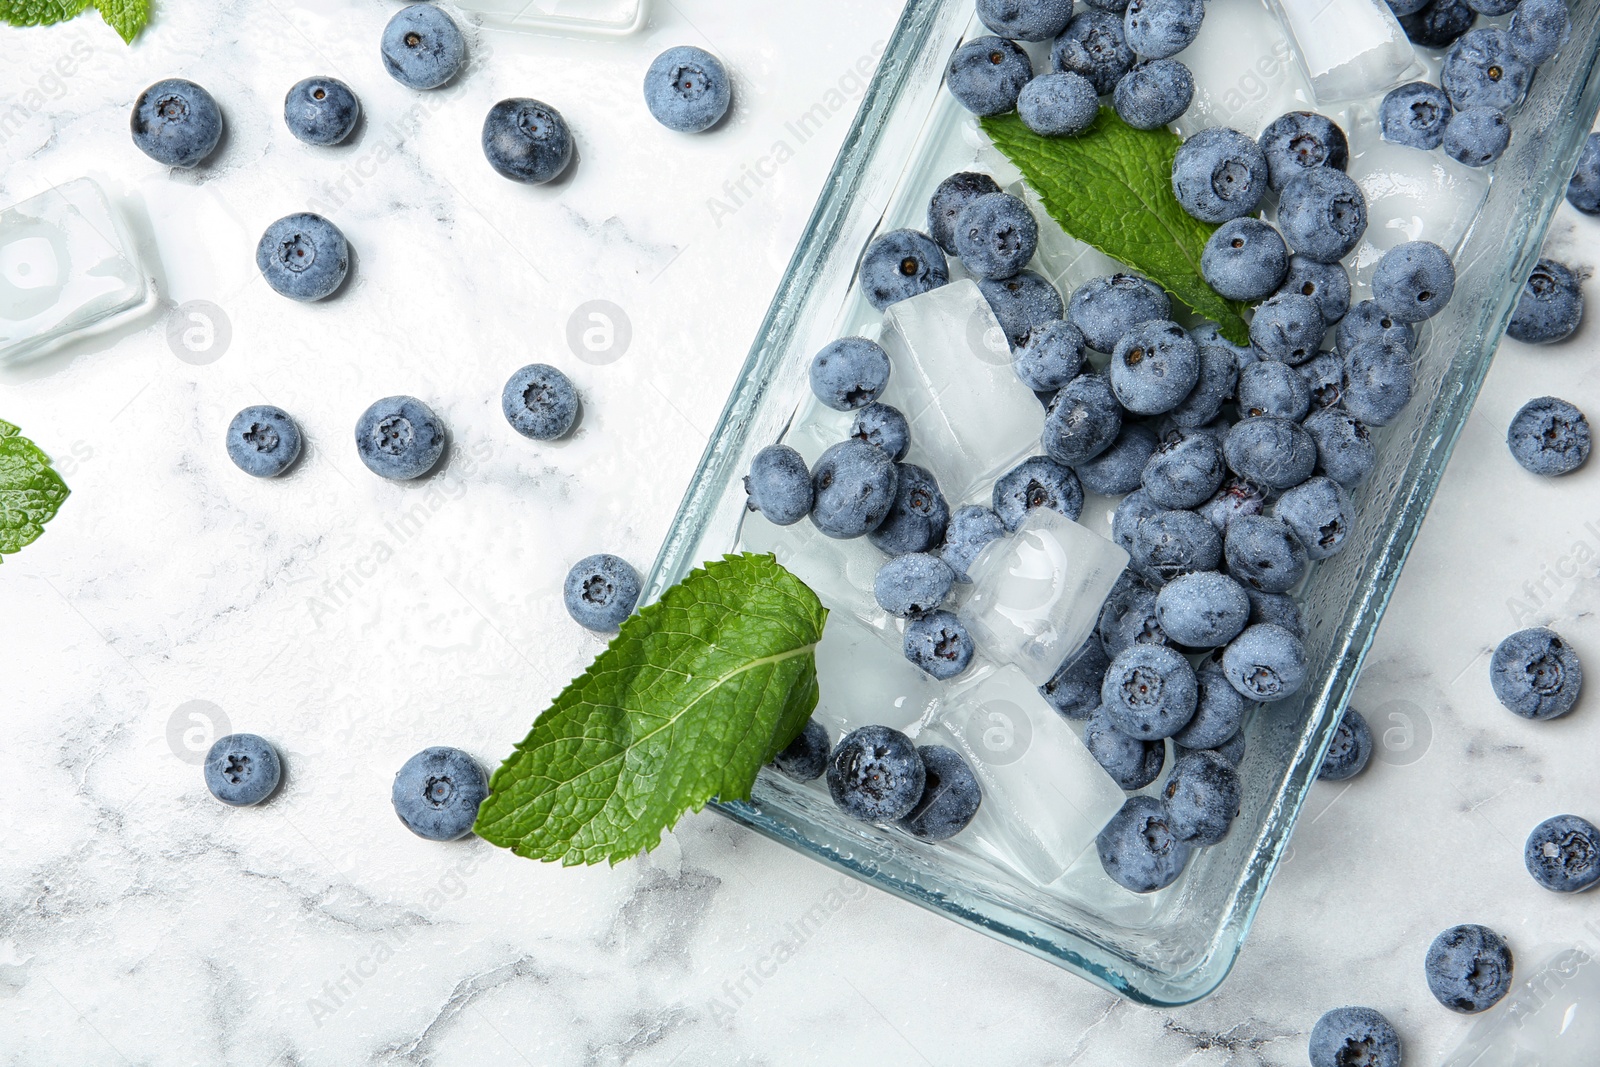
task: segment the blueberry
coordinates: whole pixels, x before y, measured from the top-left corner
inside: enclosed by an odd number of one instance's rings
[[[904,458],[909,448],[910,440],[909,424],[904,415],[896,408],[879,402],[873,402],[857,411],[851,425],[849,436],[880,448],[896,462]]]
[[[1068,304],[1068,319],[1081,330],[1088,347],[1110,354],[1125,333],[1148,321],[1169,319],[1171,311],[1169,298],[1158,286],[1141,276],[1121,273],[1110,276],[1091,279],[1074,290]]]
[[[1371,340],[1378,340],[1405,348],[1410,353],[1416,348],[1416,333],[1409,324],[1392,317],[1373,300],[1365,300],[1355,305],[1339,323],[1335,335],[1336,347],[1342,352],[1347,352],[1360,343]]]
[[[531,364],[515,372],[507,382],[502,393],[502,410],[507,420],[516,431],[526,437],[538,440],[558,439],[569,432],[577,419],[579,402],[576,390],[565,374],[553,367],[542,364]]]
[[[1172,641],[1190,648],[1212,648],[1227,644],[1244,629],[1250,610],[1250,601],[1242,586],[1232,578],[1214,571],[1198,571],[1176,576],[1163,587],[1157,597],[1157,616],[1162,629]],[[1210,523],[1205,522],[1220,546],[1221,539]],[[1228,730],[1217,740],[1225,740],[1234,730]]]
[[[1216,421],[1227,400],[1236,393],[1239,371],[1239,361],[1233,346],[1219,337],[1203,337],[1198,333],[1191,333],[1198,349],[1199,373],[1197,382],[1190,394],[1167,414],[1174,426],[1185,429],[1195,429]]]
[[[958,172],[942,181],[931,198],[928,209],[928,232],[945,252],[951,255],[956,255],[954,229],[961,213],[974,200],[981,196],[1002,192],[999,186],[988,174],[973,172]]]
[[[1521,0],[1510,20],[1506,32],[1511,49],[1524,63],[1537,66],[1551,59],[1566,42],[1570,34],[1570,15],[1564,0]]]
[[[1122,496],[1140,487],[1143,471],[1158,446],[1157,434],[1148,426],[1141,423],[1126,423],[1111,447],[1092,459],[1079,464],[1073,468],[1085,490],[1102,496]]]
[[[1399,18],[1416,13],[1428,4],[1429,0],[1387,0],[1387,4],[1393,13]]]
[[[481,133],[481,146],[487,160],[495,171],[508,179],[531,184],[542,184],[553,180],[566,170],[573,156],[574,144],[570,128],[559,111],[540,101],[529,98],[509,98],[496,103],[487,113]]]
[[[1057,392],[1078,375],[1084,364],[1084,339],[1081,331],[1070,323],[1058,318],[1035,325],[1025,334],[1013,354],[1013,367],[1020,381],[1035,392]]]
[[[1519,0],[1464,0],[1478,14],[1491,18],[1512,13],[1519,5]]]
[[[1265,491],[1244,478],[1228,477],[1212,497],[1198,507],[1197,512],[1209,521],[1220,531],[1225,533],[1229,525],[1240,516],[1261,514],[1265,504]]]
[[[1450,300],[1455,286],[1455,270],[1448,254],[1436,243],[1413,240],[1391,248],[1380,258],[1372,276],[1373,299],[1391,319],[1410,323],[1419,322],[1436,315]]]
[[[268,404],[244,408],[231,420],[226,436],[226,449],[231,460],[244,472],[256,477],[268,478],[280,475],[292,465],[301,451],[301,434],[295,421],[280,408]]]
[[[1404,350],[1377,342],[1369,342],[1352,348],[1344,357],[1345,375],[1342,387],[1342,402],[1347,411],[1369,426],[1384,426],[1395,420],[1411,400],[1413,386],[1413,374],[1410,356]]]
[[[731,101],[731,83],[723,63],[708,51],[692,46],[676,46],[663,51],[651,64],[644,77],[643,90],[647,106],[653,117],[664,126],[675,131],[693,133],[707,130],[721,120],[729,109]]]
[[[355,441],[361,461],[375,474],[394,480],[410,480],[421,476],[433,468],[444,451],[446,436],[443,423],[427,405],[414,397],[399,395],[380,399],[368,407],[359,418],[355,430]]]
[[[1511,128],[1505,114],[1497,109],[1485,107],[1476,107],[1457,111],[1446,126],[1443,141],[1444,150],[1452,158],[1468,167],[1482,167],[1496,161],[1508,147],[1511,136]]]
[[[1198,35],[1205,15],[1203,0],[1130,0],[1125,10],[1124,36],[1128,46],[1140,58],[1157,60],[1170,58],[1187,48]]]
[[[1445,58],[1440,75],[1441,85],[1457,112],[1478,106],[1508,111],[1520,104],[1525,97],[1534,71],[1512,51],[1509,39],[1502,29],[1486,27],[1469,31],[1453,45]]]
[[[1302,640],[1281,626],[1257,623],[1249,626],[1225,648],[1223,655],[1223,670],[1230,684],[1248,699],[1260,702],[1276,702],[1292,696],[1300,690],[1306,681],[1308,669],[1306,652]]]
[[[1199,350],[1195,342],[1181,326],[1171,320],[1152,320],[1136,327],[1124,334],[1115,347],[1109,369],[1112,389],[1125,409],[1139,414],[1152,415],[1170,411],[1187,397],[1199,380]]]
[[[992,33],[1011,40],[1032,41],[1046,41],[1058,36],[1066,27],[1071,19],[1073,0],[977,0],[977,13],[979,18]]]
[[[1304,427],[1289,420],[1268,415],[1257,418],[1247,418],[1230,429],[1222,448],[1228,467],[1240,476],[1268,490],[1282,490],[1298,485],[1313,474],[1318,456],[1316,441]]]
[[[488,794],[488,782],[483,770],[471,756],[457,748],[437,746],[425,749],[410,758],[395,775],[391,795],[392,805],[401,822],[416,835],[430,840],[447,841],[461,838],[471,831],[481,804]]]
[[[1141,740],[1118,731],[1102,708],[1095,711],[1084,725],[1083,745],[1111,778],[1124,790],[1139,790],[1155,781],[1160,775],[1165,763],[1166,747],[1163,740]]]
[[[1228,299],[1244,301],[1260,300],[1278,289],[1286,276],[1289,255],[1282,238],[1271,225],[1252,217],[1231,219],[1217,229],[1207,241],[1201,257],[1201,273],[1215,291]]]
[[[1220,745],[1207,749],[1191,749],[1179,746],[1176,754],[1181,755],[1196,751],[1209,752],[1219,757],[1236,770],[1240,768],[1246,751],[1246,740],[1242,728],[1229,739]]]
[[[1513,418],[1507,433],[1507,443],[1515,460],[1531,473],[1546,476],[1558,476],[1570,473],[1585,464],[1591,450],[1591,432],[1585,415],[1572,404],[1554,397],[1543,397],[1528,401]]]
[[[1138,63],[1119,79],[1113,92],[1113,105],[1117,113],[1127,125],[1139,130],[1154,130],[1174,122],[1186,112],[1193,98],[1195,87],[1194,77],[1188,67],[1174,59],[1157,59]]]
[[[1311,412],[1337,406],[1343,400],[1344,362],[1338,352],[1324,352],[1296,369],[1306,386]]]
[[[582,559],[569,570],[563,585],[564,604],[570,616],[584,628],[597,632],[614,632],[633,612],[641,592],[641,580],[634,568],[623,559],[611,554],[594,554]]]
[[[1341,321],[1350,309],[1351,287],[1349,276],[1341,264],[1320,263],[1305,256],[1296,254],[1289,257],[1287,272],[1279,291],[1285,293],[1294,293],[1311,298],[1321,311],[1324,322],[1330,326]]]
[[[305,302],[321,300],[337,291],[345,280],[349,265],[349,245],[338,227],[322,216],[310,213],[296,213],[277,220],[269,226],[258,243],[255,262],[269,286],[282,296]]]
[[[898,467],[881,449],[859,440],[851,439],[829,447],[819,458],[812,471],[814,500],[811,515],[812,521],[824,535],[838,539],[859,537],[877,529],[887,517],[896,501]]]
[[[1020,527],[1028,511],[1041,507],[1048,508],[1076,521],[1082,513],[1083,493],[1077,477],[1070,468],[1044,456],[1035,456],[1024,461],[996,481],[993,491],[993,507],[1007,530],[1013,532]]]
[[[1312,112],[1294,111],[1282,115],[1267,126],[1258,141],[1268,165],[1270,189],[1280,192],[1293,179],[1305,171],[1321,167],[1345,171],[1349,157],[1348,141],[1342,129],[1329,118]]]
[[[1284,493],[1275,506],[1274,514],[1286,523],[1305,547],[1310,560],[1315,561],[1333,557],[1345,547],[1352,515],[1351,504],[1343,487],[1329,478],[1320,476],[1311,478]]]
[[[1114,14],[1121,14],[1126,8],[1128,0],[1084,0],[1090,8]]]
[[[1366,1007],[1342,1007],[1326,1012],[1312,1029],[1309,1044],[1310,1067],[1350,1067],[1357,1064],[1366,1067],[1401,1067],[1402,1057],[1400,1038],[1388,1021],[1379,1013]]]
[[[1274,517],[1248,516],[1235,519],[1224,536],[1224,555],[1228,573],[1249,588],[1264,592],[1285,593],[1294,587],[1303,576],[1307,565],[1307,552],[1286,522]]]
[[[1240,735],[1247,703],[1228,681],[1219,663],[1214,658],[1206,660],[1196,672],[1198,697],[1195,715],[1172,739],[1179,748],[1194,751],[1209,751],[1226,744]],[[1238,761],[1235,757],[1228,762],[1236,767]]]
[[[1374,741],[1369,725],[1358,710],[1346,707],[1318,771],[1318,779],[1329,781],[1344,781],[1357,775],[1365,769],[1373,752]]]
[[[1112,540],[1131,553],[1133,539],[1136,533],[1138,524],[1144,519],[1167,510],[1150,498],[1144,490],[1140,489],[1129,494],[1115,507],[1112,518]]]
[[[1059,291],[1044,277],[1030,270],[1024,270],[1011,277],[998,280],[985,279],[978,281],[978,287],[1006,336],[1009,346],[1014,350],[1023,345],[1033,330],[1053,322],[1060,322],[1064,307]],[[1065,323],[1069,329],[1076,329]]]
[[[1179,756],[1161,792],[1167,806],[1169,830],[1181,841],[1195,847],[1213,845],[1225,838],[1240,809],[1242,787],[1236,769],[1223,757],[1207,751],[1191,751]]]
[[[305,79],[295,84],[287,93],[284,104],[284,117],[287,127],[294,136],[305,143],[322,146],[334,145],[346,139],[354,129],[360,114],[359,100],[347,84],[335,78],[319,76]]]
[[[1249,624],[1270,623],[1281,627],[1303,641],[1307,635],[1299,607],[1294,598],[1285,594],[1264,592],[1249,588],[1245,588],[1252,604]]]
[[[1509,989],[1513,976],[1513,956],[1504,939],[1491,929],[1480,925],[1457,925],[1441,933],[1431,944],[1425,959],[1425,974],[1430,990],[1439,1002],[1452,1010],[1466,1014],[1484,1011],[1501,1000]]]
[[[1001,191],[976,197],[962,212],[953,230],[956,250],[964,266],[979,279],[1009,279],[1023,269],[1034,254],[1038,239],[1038,226],[1030,210],[1022,200]]]
[[[1081,464],[1105,452],[1116,439],[1122,425],[1122,410],[1108,378],[1098,374],[1083,374],[1068,382],[1056,395],[1047,411],[1042,438],[1043,449],[1053,460],[1068,465]]]
[[[965,828],[974,817],[981,803],[982,793],[980,784],[967,763],[956,751],[944,746],[922,746],[916,750],[924,766],[925,780],[921,796],[911,810],[897,822],[900,827],[921,840],[936,841],[947,839]]]
[[[1261,359],[1277,360],[1296,365],[1307,361],[1316,355],[1326,331],[1326,323],[1316,302],[1309,297],[1296,293],[1279,292],[1258,307],[1250,325],[1252,347]]]
[[[810,366],[809,378],[813,394],[827,407],[841,411],[860,409],[876,401],[886,388],[892,368],[887,354],[876,342],[860,337],[846,337],[831,342],[816,354]]]
[[[1193,669],[1181,653],[1164,645],[1135,644],[1118,653],[1108,668],[1102,687],[1102,708],[1115,727],[1130,736],[1147,740],[1168,737],[1182,729],[1192,718],[1197,704],[1197,685]]]
[[[743,480],[749,510],[762,513],[770,521],[778,525],[792,525],[809,515],[813,502],[813,486],[811,474],[802,455],[790,446],[775,444],[763,448],[752,460],[749,474]]]
[[[1315,443],[1317,469],[1348,489],[1357,485],[1374,469],[1376,453],[1367,427],[1347,412],[1337,408],[1327,408],[1310,415],[1302,425]]]
[[[466,42],[457,24],[442,10],[431,3],[421,3],[402,8],[387,23],[381,39],[381,54],[385,68],[394,79],[407,87],[418,90],[432,89],[447,83],[460,71],[466,60]]]
[[[1549,720],[1567,714],[1575,704],[1583,684],[1583,671],[1576,651],[1554,631],[1544,628],[1529,628],[1511,634],[1498,645],[1491,659],[1490,678],[1493,691],[1502,705],[1519,716],[1534,720]]]
[[[884,520],[867,534],[870,543],[888,555],[895,556],[913,552],[923,552],[939,545],[944,536],[949,517],[948,504],[932,473],[917,464],[897,464],[895,500]]]
[[[1077,73],[1090,81],[1097,95],[1105,95],[1112,92],[1117,82],[1134,64],[1134,54],[1126,42],[1122,18],[1097,10],[1087,10],[1074,15],[1065,31],[1056,38],[1051,52],[1052,70]]]
[[[218,738],[208,750],[204,765],[204,777],[207,788],[216,799],[233,806],[251,806],[264,800],[278,788],[281,777],[281,760],[275,748],[264,739],[254,734],[240,733]]]
[[[1293,421],[1301,420],[1310,410],[1311,400],[1310,389],[1300,369],[1275,360],[1262,360],[1245,367],[1239,377],[1237,396],[1240,415],[1247,417],[1272,416]]]
[[[1166,807],[1158,799],[1147,796],[1132,796],[1098,834],[1096,841],[1097,854],[1107,875],[1119,885],[1134,892],[1145,893],[1157,891],[1171,885],[1181,873],[1191,854],[1191,848],[1177,840],[1171,831]]]
[[[962,673],[970,663],[975,650],[973,641],[964,624],[953,614],[943,609],[923,614],[909,621],[904,631],[903,650],[907,659],[936,680],[947,680]]]
[[[1600,881],[1600,829],[1585,819],[1572,815],[1558,815],[1542,822],[1531,832],[1525,844],[1524,859],[1529,874],[1544,888],[1557,892],[1575,893],[1589,889]]]
[[[947,69],[946,83],[952,95],[967,110],[981,117],[1002,114],[1016,109],[1019,93],[1033,76],[1032,64],[1027,54],[1013,41],[993,36],[981,36],[965,43],[956,50]]]
[[[1591,133],[1585,142],[1568,185],[1566,198],[1573,207],[1586,214],[1600,214],[1600,133]]]
[[[1138,645],[1165,645],[1169,640],[1160,628],[1156,610],[1156,593],[1140,582],[1135,573],[1130,570],[1125,572],[1103,605],[1097,624],[1102,650],[1107,657],[1113,658],[1129,648]],[[1103,686],[1105,676],[1103,671],[1100,679]],[[1100,700],[1097,692],[1096,703]]]
[[[1418,81],[1402,85],[1387,93],[1379,107],[1380,128],[1383,139],[1398,144],[1424,150],[1431,150],[1441,147],[1445,130],[1454,110],[1444,90],[1430,83]]]
[[[798,782],[809,782],[821,777],[827,768],[832,742],[827,728],[814,719],[808,719],[806,726],[794,740],[772,759],[772,766],[787,777]]]
[[[948,265],[938,244],[925,234],[909,229],[900,229],[881,234],[868,245],[858,266],[863,293],[874,308],[881,311],[894,303],[942,286],[949,281]]]
[[[856,729],[842,738],[829,757],[826,773],[827,786],[834,803],[846,814],[863,821],[886,822],[898,819],[910,812],[922,795],[925,782],[925,768],[914,744],[905,734],[886,726],[871,725]]]
[[[1183,575],[1213,570],[1220,565],[1222,557],[1222,537],[1211,523],[1191,510],[1169,510],[1147,517],[1138,524],[1133,536],[1132,565],[1141,573],[1158,582],[1170,582]],[[1159,597],[1156,615],[1159,621]]]
[[[1580,276],[1567,267],[1549,259],[1541,259],[1525,284],[1506,331],[1512,338],[1525,343],[1544,344],[1560,341],[1571,335],[1578,327],[1583,315],[1583,299]]]
[[[1219,223],[1247,215],[1254,210],[1269,186],[1269,172],[1266,159],[1257,143],[1236,130],[1223,127],[1210,127],[1193,134],[1177,149],[1172,169],[1172,189],[1179,203],[1189,214],[1204,222]]]
[[[167,166],[193,168],[211,154],[220,140],[224,125],[221,111],[212,95],[201,86],[183,79],[165,79],[150,86],[139,95],[132,112],[130,122],[132,137],[136,146],[149,157]]]
[[[1300,173],[1285,185],[1281,193],[1277,219],[1279,228],[1290,246],[1298,253],[1318,262],[1332,263],[1341,259],[1356,247],[1368,227],[1367,204],[1359,186],[1342,171],[1322,167]]]
[[[1024,124],[1033,132],[1046,137],[1072,136],[1085,132],[1099,115],[1099,101],[1094,85],[1082,75],[1070,71],[1041,74],[1027,83],[1020,92],[1016,104],[1017,111]]]
[[[1101,685],[1110,661],[1098,637],[1091,635],[1080,649],[1067,658],[1052,678],[1039,688],[1040,695],[1066,720],[1075,721],[1087,719],[1099,707]]]
[[[874,595],[879,606],[892,615],[904,618],[916,616],[940,607],[949,596],[955,577],[950,567],[935,555],[918,552],[897,556],[881,566],[874,580]]]
[[[967,571],[984,547],[1005,533],[1004,525],[997,514],[988,508],[977,505],[966,505],[956,510],[952,515],[946,529],[945,541],[939,554],[960,582],[970,581]]]
[[[1212,496],[1220,486],[1226,473],[1223,453],[1214,436],[1202,430],[1177,430],[1166,435],[1142,471],[1141,484],[1150,500],[1163,507],[1177,509],[1198,507]]]
[[[1432,0],[1413,13],[1400,18],[1401,27],[1413,44],[1439,49],[1447,48],[1471,27],[1477,15],[1463,0]]]

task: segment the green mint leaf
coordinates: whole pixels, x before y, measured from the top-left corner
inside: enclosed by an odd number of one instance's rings
[[[88,4],[88,0],[0,0],[0,21],[16,26],[50,25],[71,19],[81,13]]]
[[[624,622],[618,635],[582,676],[571,682],[492,777],[474,829],[481,837],[526,857],[569,864],[622,861],[654,846],[682,814],[713,799],[747,799],[759,770],[800,733],[819,700],[814,653],[828,613],[814,593],[768,555],[744,554],[709,563]]]
[[[95,5],[105,22],[117,31],[125,43],[131,44],[148,22],[149,14],[149,0],[94,0]]]
[[[1139,131],[1125,124],[1111,108],[1102,106],[1095,122],[1077,137],[1047,138],[1030,131],[1015,113],[984,118],[981,124],[995,146],[1020,169],[1053,218],[1068,233],[1151,279],[1196,313],[1217,323],[1223,336],[1237,344],[1248,344],[1247,304],[1222,298],[1206,283],[1200,272],[1200,256],[1215,226],[1196,220],[1184,211],[1171,191],[1171,166],[1181,139],[1169,130]]]
[[[51,466],[49,458],[31,441],[21,436],[17,427],[0,419],[0,555],[16,552],[43,534],[43,525],[53,517],[70,492],[61,477]]]

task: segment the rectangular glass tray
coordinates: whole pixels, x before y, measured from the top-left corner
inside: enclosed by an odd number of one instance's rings
[[[1312,674],[1303,694],[1249,720],[1242,812],[1225,841],[1197,853],[1177,885],[1151,898],[1076,900],[961,856],[852,821],[815,792],[763,773],[749,802],[718,804],[723,814],[862,880],[1064,967],[1133,1000],[1160,1005],[1186,1004],[1217,988],[1239,952],[1450,455],[1600,103],[1600,83],[1593,71],[1600,41],[1600,0],[1576,0],[1571,41],[1536,77],[1478,217],[1457,253],[1457,297],[1427,328],[1413,401],[1396,423],[1374,434],[1379,458],[1373,474],[1355,493],[1350,549],[1315,568],[1302,599]],[[780,439],[808,399],[807,367],[818,348],[865,322],[854,286],[857,259],[875,232],[917,222],[925,195],[944,173],[930,174],[938,140],[964,128],[941,82],[947,59],[972,24],[972,0],[909,0],[647,582],[646,597],[654,599],[698,564],[737,548],[745,501],[741,480],[756,450]]]

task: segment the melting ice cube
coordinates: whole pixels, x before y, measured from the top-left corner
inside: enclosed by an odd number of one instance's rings
[[[744,551],[775,554],[777,561],[808,585],[831,611],[849,613],[859,619],[865,626],[882,632],[893,628],[891,619],[877,604],[872,591],[877,571],[888,558],[865,538],[835,539],[821,534],[808,518],[789,526],[776,526],[759,513],[745,516],[741,533],[741,547]],[[892,635],[884,633],[883,638],[898,647],[902,639],[896,630]]]
[[[1364,115],[1362,124],[1352,131],[1351,143],[1362,147],[1350,160],[1347,171],[1366,197],[1369,220],[1367,230],[1355,253],[1353,265],[1357,282],[1366,285],[1381,253],[1399,244],[1415,240],[1433,241],[1454,255],[1476,218],[1489,189],[1489,176],[1480,170],[1463,166],[1439,151],[1424,151],[1381,140],[1375,121]]]
[[[1413,48],[1385,0],[1271,0],[1295,46],[1297,57],[1317,103],[1323,105],[1353,100],[1382,93],[1421,72]]]
[[[830,614],[816,656],[820,698],[815,717],[830,729],[835,744],[844,733],[864,725],[883,724],[913,735],[939,697],[940,687],[924,672],[906,660],[898,645],[884,639],[887,635],[840,613]]]
[[[1199,37],[1182,55],[1182,61],[1190,67],[1195,79],[1195,94],[1189,109],[1173,126],[1184,138],[1205,127],[1232,127],[1254,139],[1270,122],[1286,112],[1314,106],[1310,83],[1296,62],[1294,49],[1283,26],[1261,0],[1209,0]]]

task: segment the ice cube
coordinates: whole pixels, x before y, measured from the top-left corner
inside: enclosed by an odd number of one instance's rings
[[[890,356],[893,369],[883,401],[899,409],[909,420],[912,444],[907,459],[932,470],[951,505],[980,497],[986,503],[991,480],[1039,448],[1044,411],[1035,395],[1015,377],[1005,334],[975,283],[964,279],[893,304],[887,309],[881,343]]]
[[[1007,191],[1025,201],[1037,220],[1039,228],[1039,239],[1033,267],[1058,287],[1065,299],[1071,291],[1090,279],[1122,272],[1127,269],[1118,261],[1068,234],[1054,221],[1033,189],[1020,180],[1007,187]]]
[[[829,728],[835,742],[846,732],[868,724],[882,724],[915,735],[941,694],[938,684],[906,659],[898,646],[898,630],[893,630],[894,642],[886,639],[888,633],[867,626],[841,612],[829,616],[816,656],[820,698],[815,717]]]
[[[1422,72],[1413,47],[1385,0],[1272,0],[1274,8],[1293,42],[1297,57],[1319,106],[1378,95]]]
[[[1518,975],[1504,1001],[1475,1019],[1461,1046],[1442,1063],[1449,1067],[1590,1067],[1600,1044],[1600,963],[1579,937],[1579,945],[1541,946],[1531,968],[1526,964],[1518,947]]]
[[[1014,666],[1036,686],[1048,681],[1067,656],[1079,648],[1093,630],[1102,604],[1130,560],[1122,547],[1047,507],[1030,509],[1016,534],[989,543],[968,570],[973,584],[960,614],[979,648],[992,660]]]
[[[1269,122],[1286,112],[1313,107],[1312,89],[1294,57],[1294,49],[1282,25],[1261,0],[1209,0],[1200,34],[1181,57],[1195,77],[1195,93],[1190,108],[1172,125],[1185,138],[1201,129],[1220,126],[1231,127],[1255,139]]]
[[[43,355],[78,336],[100,332],[149,307],[154,295],[144,269],[98,184],[87,178],[71,181],[0,212],[0,365]]]
[[[865,538],[835,539],[821,534],[808,518],[788,526],[777,526],[758,513],[746,514],[741,530],[740,550],[757,553],[772,553],[780,563],[814,591],[830,611],[847,613],[859,619],[866,627],[880,632],[882,639],[899,648],[901,639],[890,618],[877,604],[872,591],[877,571],[888,558]]]
[[[1415,240],[1433,241],[1454,255],[1477,217],[1490,185],[1486,172],[1459,164],[1444,153],[1424,151],[1382,140],[1374,119],[1364,114],[1351,134],[1351,145],[1360,147],[1349,163],[1347,173],[1360,186],[1368,204],[1368,228],[1355,252],[1353,264],[1357,282],[1366,285],[1381,253],[1399,244]]]

